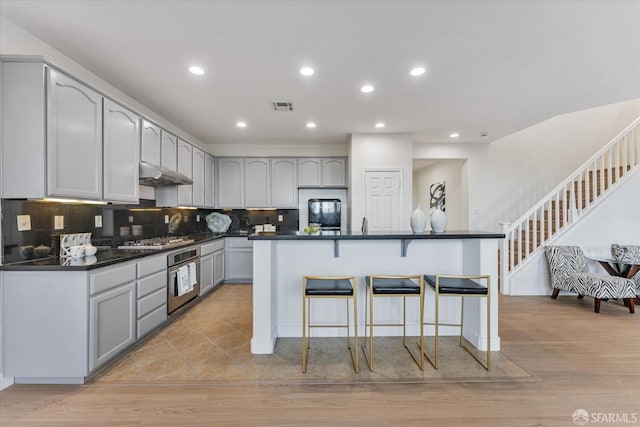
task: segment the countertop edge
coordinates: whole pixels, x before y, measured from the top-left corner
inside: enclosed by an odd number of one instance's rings
[[[439,233],[428,232],[422,233],[409,233],[369,234],[347,234],[335,235],[297,234],[285,233],[281,234],[277,233],[263,233],[253,234],[248,236],[249,240],[436,240],[459,239],[501,239],[505,237],[504,233],[499,233],[465,230],[455,231]]]
[[[125,249],[110,249],[122,252],[122,256],[93,264],[85,265],[34,265],[35,262],[54,259],[59,259],[59,257],[51,257],[0,265],[0,271],[29,271],[33,272],[40,271],[85,271],[97,269],[114,265],[150,256],[171,252],[180,249],[194,246],[228,237],[247,237],[236,234],[223,234],[215,235],[197,235],[193,236],[195,241],[187,245],[176,247],[155,250],[151,249],[135,249],[131,250]]]

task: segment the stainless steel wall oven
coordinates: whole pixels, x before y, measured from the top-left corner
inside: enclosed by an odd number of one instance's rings
[[[179,309],[199,295],[200,291],[200,247],[189,248],[173,253],[168,256],[168,315],[177,314]]]

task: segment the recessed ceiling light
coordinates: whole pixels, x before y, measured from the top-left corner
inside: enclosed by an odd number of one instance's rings
[[[375,125],[376,128],[384,128],[385,126],[385,124],[381,122],[377,122]]]
[[[374,91],[374,87],[372,85],[368,84],[363,86],[362,86],[360,90],[364,93],[369,93]]]
[[[308,122],[306,125],[307,128],[315,128],[316,126],[317,125],[313,122]]]
[[[201,75],[205,74],[205,73],[204,69],[198,66],[190,66],[189,69],[190,72],[196,75]]]
[[[312,76],[314,73],[314,69],[310,67],[304,67],[299,70],[300,74],[304,76]]]
[[[448,136],[451,138],[457,138],[461,135],[459,133],[455,132],[452,133]]]
[[[416,77],[422,75],[426,72],[426,69],[423,67],[415,67],[410,71],[410,75]]]
[[[242,128],[246,128],[247,126],[246,122],[242,121],[238,121],[236,124],[237,127]]]

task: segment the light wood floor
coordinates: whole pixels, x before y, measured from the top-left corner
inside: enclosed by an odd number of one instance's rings
[[[640,314],[630,315],[625,307],[614,302],[603,303],[600,314],[593,313],[593,300],[589,298],[561,297],[554,301],[546,297],[500,297],[500,331],[503,353],[534,376],[538,381],[516,382],[511,381],[398,384],[287,385],[256,383],[197,383],[174,385],[150,384],[93,384],[81,386],[36,386],[14,385],[0,393],[0,425],[78,425],[89,426],[136,425],[305,426],[406,426],[410,425],[451,426],[459,425],[504,426],[573,426],[572,415],[579,407],[594,416],[612,414],[619,419],[602,425],[640,425]],[[635,423],[621,423],[625,418]]]

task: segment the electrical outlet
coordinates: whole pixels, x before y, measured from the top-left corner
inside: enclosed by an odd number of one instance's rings
[[[27,231],[31,230],[31,222],[30,215],[18,215],[17,218],[17,225],[18,231]]]
[[[196,221],[199,222],[200,222],[200,215],[196,215]]]
[[[169,222],[169,215],[165,215],[164,218],[165,225],[166,224],[170,223]]]
[[[134,218],[132,215],[128,217],[128,219],[129,223],[133,223],[134,222]]]
[[[54,216],[54,230],[59,230],[64,229],[64,216],[59,215],[55,215],[57,216]]]
[[[101,228],[102,226],[102,215],[96,215],[94,218],[94,222],[95,228]]]
[[[283,215],[278,215],[278,220],[279,222],[283,222]]]

